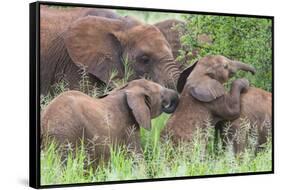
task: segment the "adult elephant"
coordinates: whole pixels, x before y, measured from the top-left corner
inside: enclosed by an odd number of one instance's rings
[[[120,19],[113,19],[95,16],[87,16],[74,21],[67,29],[53,40],[45,52],[41,52],[41,93],[46,94],[52,85],[63,79],[67,81],[71,89],[76,88],[81,78],[80,70],[81,66],[87,73],[91,83],[109,83],[112,71],[117,71],[116,78],[123,78],[127,70],[129,65],[129,70],[133,70],[129,80],[145,77],[147,77],[160,84],[170,88],[174,88],[179,74],[179,69],[174,60],[170,46],[161,32],[155,26],[143,24],[130,17],[123,17]]]
[[[72,22],[73,22],[79,18],[84,17],[89,15],[109,18],[116,19],[120,19],[121,17],[113,11],[106,9],[93,8],[69,7],[52,6],[52,7],[44,5],[41,5],[40,10],[40,47],[41,53],[44,53],[54,39],[70,26]]]
[[[185,23],[182,21],[175,19],[169,19],[156,23],[155,25],[163,34],[166,39],[169,43],[172,49],[173,55],[175,58],[179,55],[179,51],[181,48],[180,38],[181,36],[180,27],[183,27]]]
[[[180,42],[181,32],[180,33],[180,28],[184,26],[185,24],[184,22],[176,19],[168,19],[163,21],[162,21],[155,24],[155,25],[163,34],[166,39],[169,43],[172,49],[172,51],[174,58],[177,58],[180,54],[179,50],[183,47],[182,46]],[[181,62],[177,62],[182,65],[186,62],[186,60],[182,60]]]

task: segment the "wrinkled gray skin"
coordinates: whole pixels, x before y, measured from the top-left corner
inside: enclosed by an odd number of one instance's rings
[[[116,70],[116,75],[113,79],[121,79],[125,77],[126,66],[124,62],[129,63],[132,74],[129,78],[131,80],[146,77],[160,84],[174,89],[179,75],[179,69],[174,60],[170,46],[163,35],[155,26],[143,24],[136,20],[130,17],[113,18],[106,18],[98,16],[86,16],[70,22],[69,26],[54,39],[50,42],[45,44],[45,51],[41,51],[41,93],[46,94],[52,85],[63,79],[68,82],[70,89],[77,89],[78,84],[81,79],[81,71],[84,70],[88,75],[91,84],[108,84],[112,78],[111,72]],[[62,19],[54,17],[48,22],[44,22],[45,15],[41,13],[41,17],[42,23],[41,27],[49,30],[40,30],[43,36],[44,31],[56,30],[57,24],[51,25],[49,22],[55,23],[56,19]],[[49,29],[49,25],[54,28]]]
[[[237,61],[233,61],[223,56],[206,56],[183,71],[180,76],[177,87],[179,92],[181,92],[180,101],[176,110],[167,123],[166,129],[163,135],[170,134],[174,142],[178,143],[181,141],[190,141],[192,138],[197,127],[202,128],[206,127],[206,121],[210,121],[214,125],[218,122],[224,120],[233,120],[238,118],[240,114],[240,97],[241,93],[249,88],[249,83],[247,79],[238,79],[233,81],[230,92],[226,92],[223,85],[230,77],[234,75],[237,70],[241,70],[248,71],[255,74],[255,69],[249,65]]]
[[[91,156],[91,160],[97,164],[102,157],[104,162],[110,157],[109,145],[117,146],[126,145],[128,148],[137,153],[141,153],[140,138],[140,126],[150,131],[151,127],[151,119],[159,116],[162,112],[171,113],[175,110],[178,103],[178,94],[173,90],[167,89],[156,83],[144,79],[140,79],[129,82],[126,86],[116,89],[106,96],[100,99],[96,99],[78,91],[68,91],[63,93],[54,99],[43,111],[41,115],[41,130],[43,143],[48,139],[54,139],[62,148],[67,142],[72,145],[79,144],[82,138]]]

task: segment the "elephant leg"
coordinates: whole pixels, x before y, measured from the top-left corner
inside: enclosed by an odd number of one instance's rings
[[[103,94],[105,90],[104,89],[107,88],[106,90],[109,91],[113,88],[109,85],[107,85],[96,77],[91,74],[86,72],[84,69],[80,68],[73,63],[69,63],[69,64],[68,68],[64,70],[64,78],[63,78],[67,84],[67,86],[66,87],[72,90],[76,90],[81,91],[89,95],[93,95],[98,96],[103,95]]]
[[[269,119],[265,118],[263,122],[262,121],[260,125],[253,125],[252,128],[253,134],[252,136],[257,138],[256,141],[257,141],[256,148],[256,153],[260,152],[260,151],[264,150],[265,146],[264,145],[271,139],[268,139],[272,136],[271,132],[272,128],[272,123]]]
[[[101,136],[103,137],[99,137],[98,136],[89,138],[88,137],[87,144],[85,144],[85,149],[87,152],[86,156],[87,155],[88,156],[87,161],[89,162],[85,165],[88,167],[92,167],[94,169],[95,169],[99,166],[103,166],[106,167],[111,156],[111,148],[113,145],[108,138]]]
[[[47,95],[50,87],[51,85],[52,78],[51,73],[50,71],[50,73],[46,72],[47,71],[43,69],[44,65],[43,67],[44,64],[41,64],[40,73],[40,95]]]
[[[245,131],[241,126],[239,118],[238,120],[234,121],[231,126],[233,135],[233,145],[234,153],[237,155],[245,151],[247,144],[248,131]]]
[[[233,81],[230,92],[219,98],[215,100],[211,103],[206,104],[215,116],[216,116],[222,119],[228,120],[232,120],[237,119],[240,115],[240,101],[241,93],[249,87],[249,83],[247,79],[238,79],[234,81]]]
[[[218,136],[220,136],[222,143],[222,147],[224,150],[228,147],[232,148],[235,154],[238,155],[242,152],[243,152],[246,146],[246,144],[247,132],[242,129],[240,125],[240,120],[238,119],[228,125],[226,121],[221,121],[216,124],[215,127],[216,132]],[[216,140],[219,137],[217,137],[215,139],[215,142],[219,142],[217,141]],[[217,144],[216,147],[218,147]]]
[[[225,125],[225,121],[220,121],[216,123],[215,126],[215,135],[214,142],[215,152],[218,152],[219,148],[219,139],[221,139],[222,147],[224,150],[226,146],[226,144],[225,137],[223,131]]]
[[[238,155],[244,151],[246,147],[247,137],[247,131],[243,130],[243,129],[240,124],[240,119],[238,119],[232,122],[233,123],[228,124],[225,122],[221,122],[219,125],[220,129],[220,133],[223,144],[224,149],[228,146],[233,149],[234,153],[237,155]]]

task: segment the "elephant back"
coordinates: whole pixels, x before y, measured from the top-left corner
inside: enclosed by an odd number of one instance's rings
[[[246,93],[241,94],[241,116],[243,119],[243,117],[248,119],[253,123],[257,123],[255,124],[261,125],[265,122],[272,122],[272,95],[271,93],[261,89],[253,87],[250,87]],[[256,101],[257,102],[259,103],[257,105]]]
[[[185,141],[191,141],[193,136],[196,129],[197,128],[201,128],[208,127],[211,121],[212,115],[210,111],[204,105],[194,98],[188,93],[183,94],[185,95],[182,94],[178,105],[176,110],[169,119],[161,135],[162,137],[167,136],[171,136],[172,139],[174,143],[176,143],[182,140]]]
[[[62,7],[55,7],[41,6],[40,11],[40,31],[41,53],[42,53],[46,52],[46,49],[51,45],[49,44],[58,37],[76,20],[83,17],[90,16],[96,16],[114,19],[120,19],[120,16],[114,12],[109,10],[104,9],[90,8],[84,8],[78,7],[72,8],[66,7],[68,8]]]

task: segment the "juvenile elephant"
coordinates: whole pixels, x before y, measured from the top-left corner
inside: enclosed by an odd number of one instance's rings
[[[243,152],[248,145],[250,144],[255,146],[256,151],[262,148],[262,145],[267,142],[268,139],[271,135],[272,129],[272,95],[271,93],[258,88],[250,87],[246,93],[241,94],[241,113],[239,118],[232,120],[230,120],[230,124],[228,123],[229,121],[223,121],[219,122],[216,126],[216,133],[220,136],[224,143],[232,143],[234,151],[237,154]]]
[[[182,72],[179,79],[177,87],[179,92],[181,92],[179,105],[174,113],[167,122],[166,131],[172,135],[172,138],[176,143],[180,141],[190,141],[192,138],[197,127],[202,128],[206,127],[206,121],[210,121],[214,125],[223,120],[234,120],[240,117],[247,116],[253,123],[256,122],[259,126],[267,114],[270,118],[271,98],[269,95],[265,96],[267,93],[259,89],[251,88],[241,96],[241,92],[249,88],[249,82],[245,79],[238,79],[233,82],[230,92],[226,92],[223,83],[227,81],[238,70],[250,71],[251,73],[255,73],[255,69],[249,65],[247,65],[238,61],[233,61],[223,56],[206,56],[195,63]],[[242,104],[240,101],[242,98]]]
[[[41,132],[43,139],[52,138],[60,145],[67,143],[74,145],[79,143],[82,138],[88,146],[92,160],[99,160],[102,156],[106,161],[109,156],[109,145],[128,145],[134,152],[141,153],[140,140],[140,127],[150,130],[151,126],[151,119],[159,116],[162,112],[171,113],[175,110],[178,102],[178,94],[173,90],[167,89],[156,83],[143,79],[132,81],[125,86],[119,89],[113,91],[108,95],[100,99],[95,99],[78,91],[72,91],[64,92],[56,98],[46,107],[41,116]]]
[[[41,63],[40,67],[41,81],[41,93],[46,94],[51,86],[62,79],[64,79],[68,82],[71,89],[75,89],[81,78],[81,68],[84,68],[89,77],[91,83],[98,83],[107,84],[111,78],[111,74],[114,70],[117,73],[115,77],[121,79],[125,77],[127,71],[133,71],[128,80],[137,79],[143,77],[147,77],[160,84],[174,89],[180,72],[178,66],[174,61],[170,46],[161,32],[155,26],[143,24],[136,20],[130,17],[124,17],[121,19],[114,19],[96,16],[86,16],[78,19],[71,23],[67,29],[51,42],[45,52],[41,52]]]

